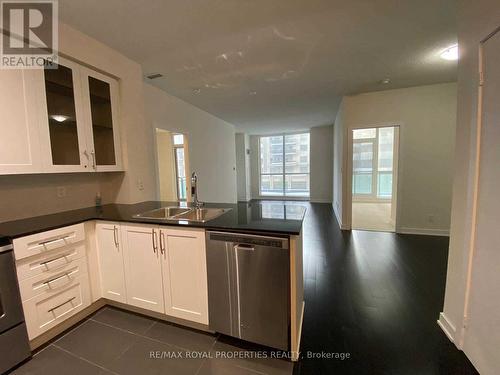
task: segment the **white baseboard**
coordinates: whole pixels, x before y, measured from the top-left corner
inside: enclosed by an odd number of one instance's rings
[[[350,228],[343,224],[339,214],[336,209],[335,205],[332,204],[335,215],[338,223],[341,230],[350,230]]]
[[[399,227],[396,231],[397,233],[406,234],[428,235],[437,236],[449,236],[449,230],[438,229],[422,228]]]
[[[328,199],[310,199],[310,202],[315,203],[327,203],[332,204],[332,201]]]
[[[456,333],[456,329],[455,327],[449,320],[443,312],[441,312],[437,321],[437,323],[452,343],[453,341],[454,343],[454,338]]]

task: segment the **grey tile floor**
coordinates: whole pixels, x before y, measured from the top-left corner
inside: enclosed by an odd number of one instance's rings
[[[69,374],[73,375],[112,374],[126,375],[131,374],[180,374],[203,375],[207,374],[242,375],[270,374],[274,375],[289,374],[293,373],[293,363],[280,359],[267,357],[258,351],[243,351],[242,342],[224,337],[189,329],[110,307],[105,307],[35,354],[32,359],[13,371],[12,374],[24,375]]]

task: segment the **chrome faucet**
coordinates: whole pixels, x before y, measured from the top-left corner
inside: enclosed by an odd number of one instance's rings
[[[195,208],[199,208],[204,205],[203,204],[203,203],[198,200],[197,181],[198,179],[196,172],[193,172],[191,176],[191,194],[193,205]]]

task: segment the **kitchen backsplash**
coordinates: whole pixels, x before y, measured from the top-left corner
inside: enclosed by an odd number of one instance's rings
[[[53,174],[0,176],[0,222],[8,221],[86,207],[93,206],[95,202],[95,197],[97,192],[101,193],[103,204],[115,202],[123,177],[124,173],[94,173],[92,174]]]

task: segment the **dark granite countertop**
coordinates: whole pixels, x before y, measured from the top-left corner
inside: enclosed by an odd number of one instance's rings
[[[213,203],[206,203],[205,207],[231,208],[231,210],[219,217],[204,223],[171,221],[165,222],[141,218],[133,218],[134,215],[154,209],[167,206],[177,206],[178,202],[169,202],[150,201],[134,204],[113,204],[105,205],[99,208],[92,207],[62,212],[41,216],[0,223],[0,241],[12,239],[61,227],[80,223],[91,220],[102,220],[119,222],[146,223],[161,225],[206,228],[212,230],[233,231],[246,233],[283,235],[284,236],[300,234],[306,208],[302,205],[285,202],[254,202],[233,204]]]

